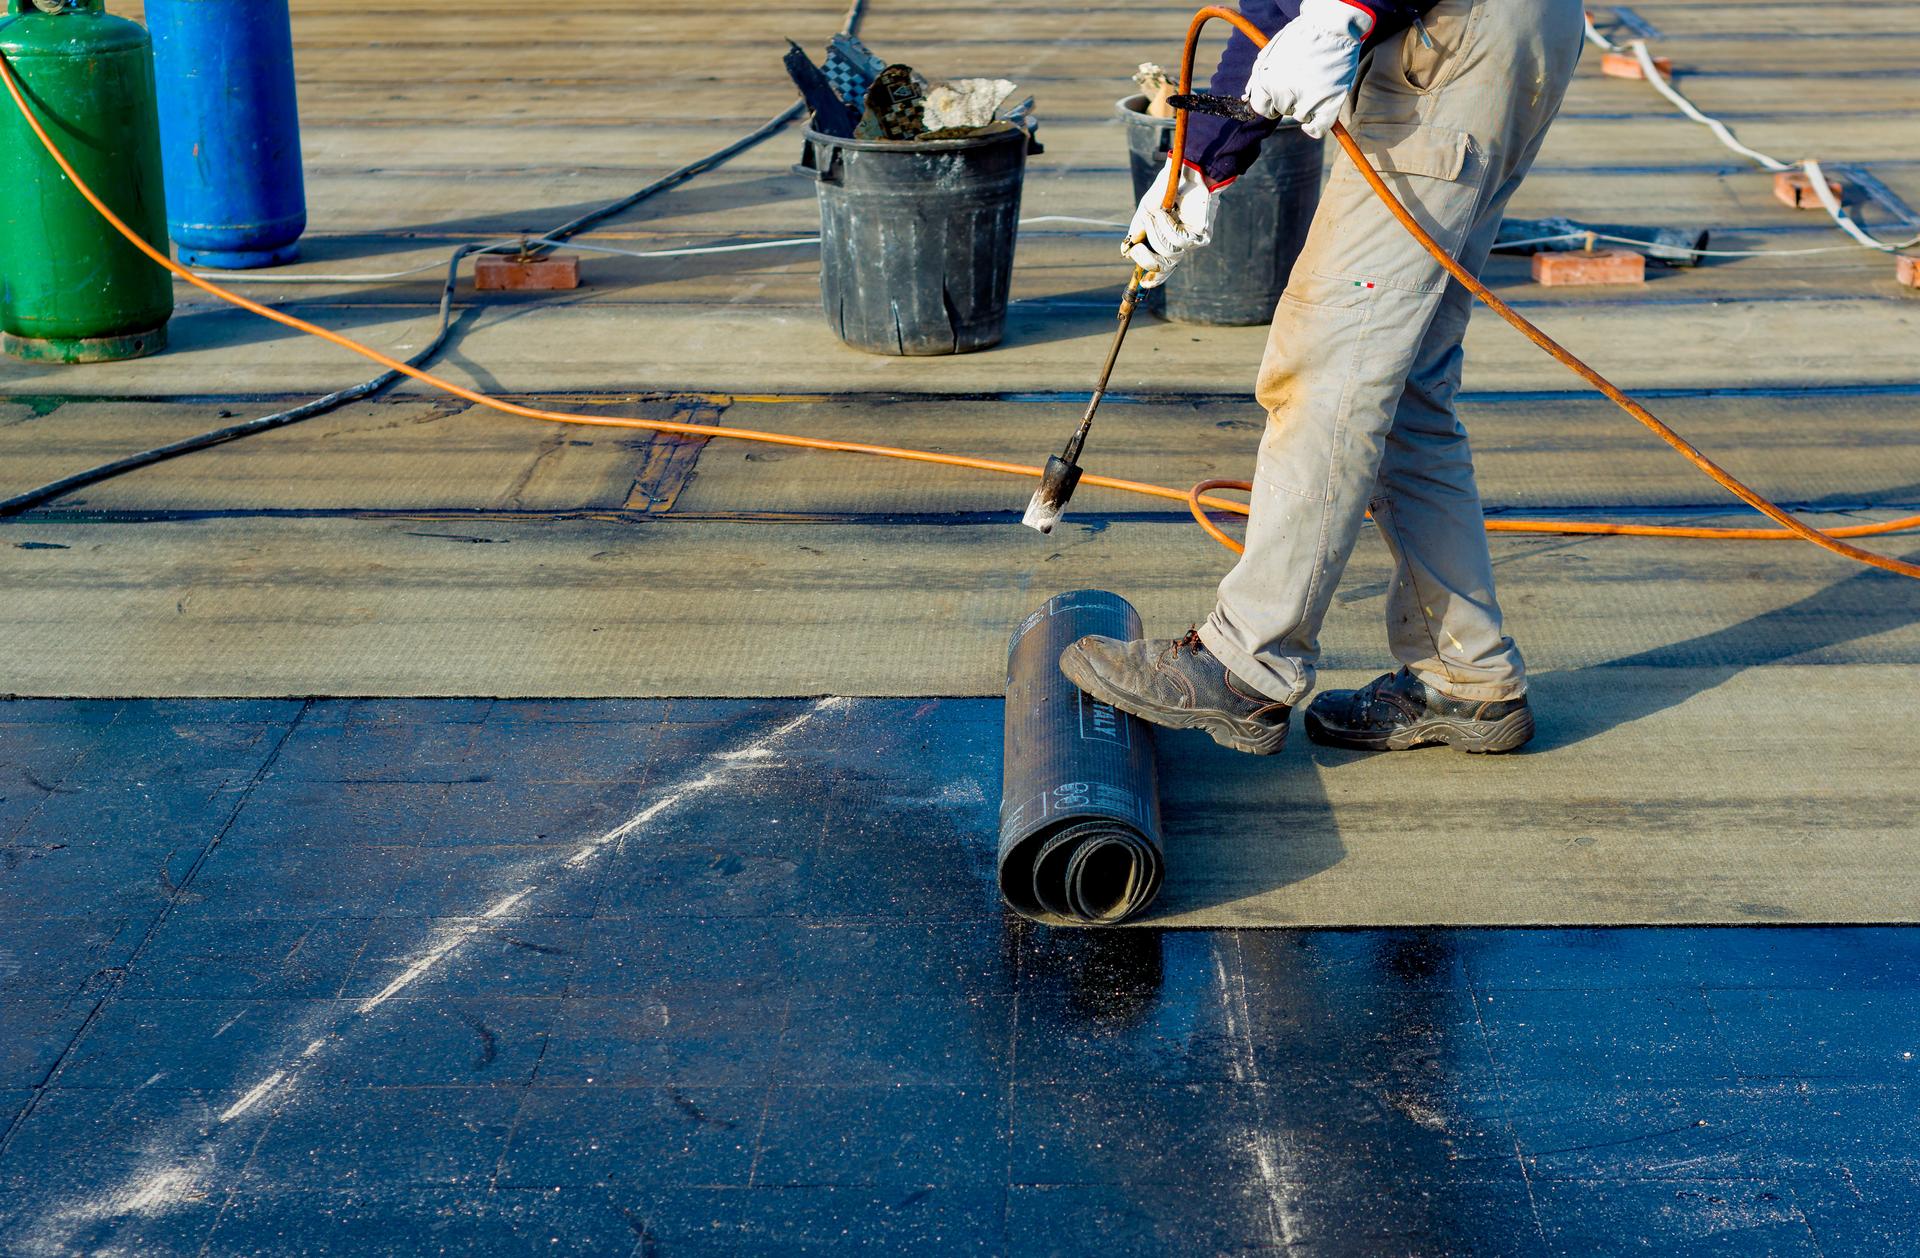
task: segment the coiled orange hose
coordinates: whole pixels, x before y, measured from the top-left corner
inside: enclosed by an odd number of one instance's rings
[[[80,176],[31,109],[6,58],[0,54],[0,75],[11,99],[41,144],[89,205],[144,255],[187,283],[237,307],[334,344],[451,395],[500,412],[548,422],[652,431],[705,438],[729,438],[784,446],[862,454],[1037,478],[1042,467],[906,448],[796,436],[759,430],[545,410],[499,399],[410,366],[368,346],[228,290],[181,267],[128,226]],[[1395,214],[1449,270],[1522,331],[1656,431],[1734,493],[1791,530],[1678,529],[1661,526],[1589,524],[1567,521],[1489,521],[1489,530],[1559,533],[1608,533],[1655,536],[1780,538],[1803,537],[1851,558],[1919,578],[1920,566],[1858,550],[1803,524],[1723,472],[1648,413],[1494,297],[1426,235],[1373,172],[1344,129],[1335,124],[1336,137]],[[1204,517],[1205,507],[1246,515],[1248,507],[1228,499],[1203,497],[1206,487],[1248,487],[1242,482],[1207,482],[1189,492],[1155,484],[1089,474],[1080,483],[1174,501],[1186,501],[1208,533],[1236,552],[1242,548]],[[1210,17],[1228,20],[1260,44],[1266,37],[1236,13],[1212,6],[1197,13],[1187,35],[1182,72],[1182,90],[1189,90],[1198,31]],[[1920,525],[1919,517],[1858,528],[1883,533]],[[1176,121],[1175,158],[1184,139],[1185,112]]]

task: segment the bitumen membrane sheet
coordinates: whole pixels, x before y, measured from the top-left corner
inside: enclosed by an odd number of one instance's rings
[[[1169,882],[1142,927],[1051,931],[1009,917],[993,880],[1004,652],[1011,628],[1055,591],[1113,588],[1163,634],[1203,617],[1228,559],[1171,503],[1084,490],[1051,538],[1018,527],[1030,481],[823,453],[523,422],[407,387],[292,427],[146,469],[1,524],[0,766],[0,1254],[755,1253],[1894,1254],[1920,1240],[1920,954],[1908,922],[1920,911],[1920,760],[1899,722],[1920,689],[1920,587],[1796,544],[1496,536],[1501,598],[1533,672],[1541,736],[1519,757],[1358,756],[1296,742],[1274,761],[1233,757],[1195,734],[1159,740]],[[782,37],[822,47],[841,4],[599,0],[536,14],[506,0],[431,0],[402,11],[294,0],[310,223],[296,272],[390,272],[568,220],[748,131],[789,103]],[[1124,279],[1111,228],[1049,221],[1023,228],[1004,345],[959,359],[879,359],[838,346],[821,316],[811,247],[647,260],[583,254],[584,287],[564,294],[458,294],[455,335],[435,368],[462,383],[555,409],[801,432],[1038,462],[1078,420]],[[1652,269],[1644,289],[1539,289],[1521,259],[1495,259],[1488,283],[1743,477],[1822,525],[1920,512],[1914,298],[1882,254],[1845,249]],[[1689,94],[1763,150],[1865,166],[1896,198],[1920,206],[1911,120],[1920,11],[1904,4],[1653,2],[1595,18],[1657,31]],[[181,288],[169,353],[130,363],[56,369],[0,360],[0,494],[366,379],[372,365]],[[1004,74],[1035,94],[1047,152],[1029,165],[1022,213],[1125,220],[1132,205],[1115,102],[1139,61],[1172,61],[1187,11],[1155,2],[1005,7],[870,0],[860,32],[881,54],[938,74]],[[1749,519],[1651,437],[1483,312],[1470,330],[1463,407],[1491,514],[1725,524]],[[1725,249],[1805,249],[1846,241],[1640,84],[1604,78],[1589,55],[1513,215],[1707,226]],[[1140,319],[1085,459],[1089,470],[1177,485],[1248,474],[1263,417],[1248,395],[1265,331]],[[789,239],[818,229],[792,131],[597,230],[588,241],[637,250]],[[248,294],[400,354],[432,335],[436,277],[246,288]],[[1367,532],[1323,634],[1333,686],[1382,672],[1385,551]],[[1868,543],[1915,559],[1914,537]]]
[[[16,702],[0,718],[8,839],[0,882],[1,1249],[10,1254],[801,1253],[1156,1254],[1885,1254],[1906,1252],[1920,1208],[1915,1026],[1920,1024],[1920,934],[1885,928],[1279,931],[1045,930],[1000,908],[992,863],[1000,715],[993,701]],[[1304,860],[1326,840],[1289,835]]]

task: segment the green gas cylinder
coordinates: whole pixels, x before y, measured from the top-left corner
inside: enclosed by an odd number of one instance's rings
[[[0,89],[0,345],[20,359],[74,363],[133,358],[162,350],[173,305],[171,276],[127,242],[84,200],[35,137],[10,96]],[[7,0],[7,13],[0,17],[0,51],[34,111],[81,176],[113,210],[157,248],[165,250],[167,237],[150,38],[140,25],[105,13],[101,0]]]

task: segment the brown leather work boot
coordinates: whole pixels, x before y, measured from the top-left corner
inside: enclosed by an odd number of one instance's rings
[[[1451,698],[1429,687],[1404,667],[1357,690],[1321,692],[1310,704],[1303,721],[1309,738],[1316,743],[1365,750],[1403,750],[1442,742],[1469,753],[1499,753],[1517,749],[1533,736],[1535,725],[1526,696],[1494,701]]]
[[[1088,635],[1065,648],[1059,663],[1065,676],[1092,697],[1155,724],[1175,729],[1200,728],[1224,746],[1254,754],[1270,755],[1282,749],[1288,730],[1290,706],[1270,699],[1234,677],[1200,640],[1196,630],[1190,630],[1183,638],[1124,641]]]

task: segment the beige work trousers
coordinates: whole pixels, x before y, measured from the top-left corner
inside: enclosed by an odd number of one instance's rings
[[[1524,662],[1502,625],[1467,435],[1453,408],[1472,297],[1394,220],[1346,157],[1336,152],[1317,214],[1273,320],[1255,394],[1270,416],[1258,455],[1245,554],[1219,586],[1217,607],[1200,631],[1205,644],[1240,678],[1276,700],[1298,703],[1313,689],[1320,626],[1369,509],[1397,566],[1385,606],[1394,657],[1435,688],[1458,698],[1498,700],[1525,692]],[[1506,205],[1528,169],[1558,108],[1582,46],[1582,6],[1575,0],[1441,0],[1424,19],[1431,45],[1412,29],[1375,48],[1344,119],[1360,147],[1404,204],[1441,245],[1477,275],[1491,250]]]

